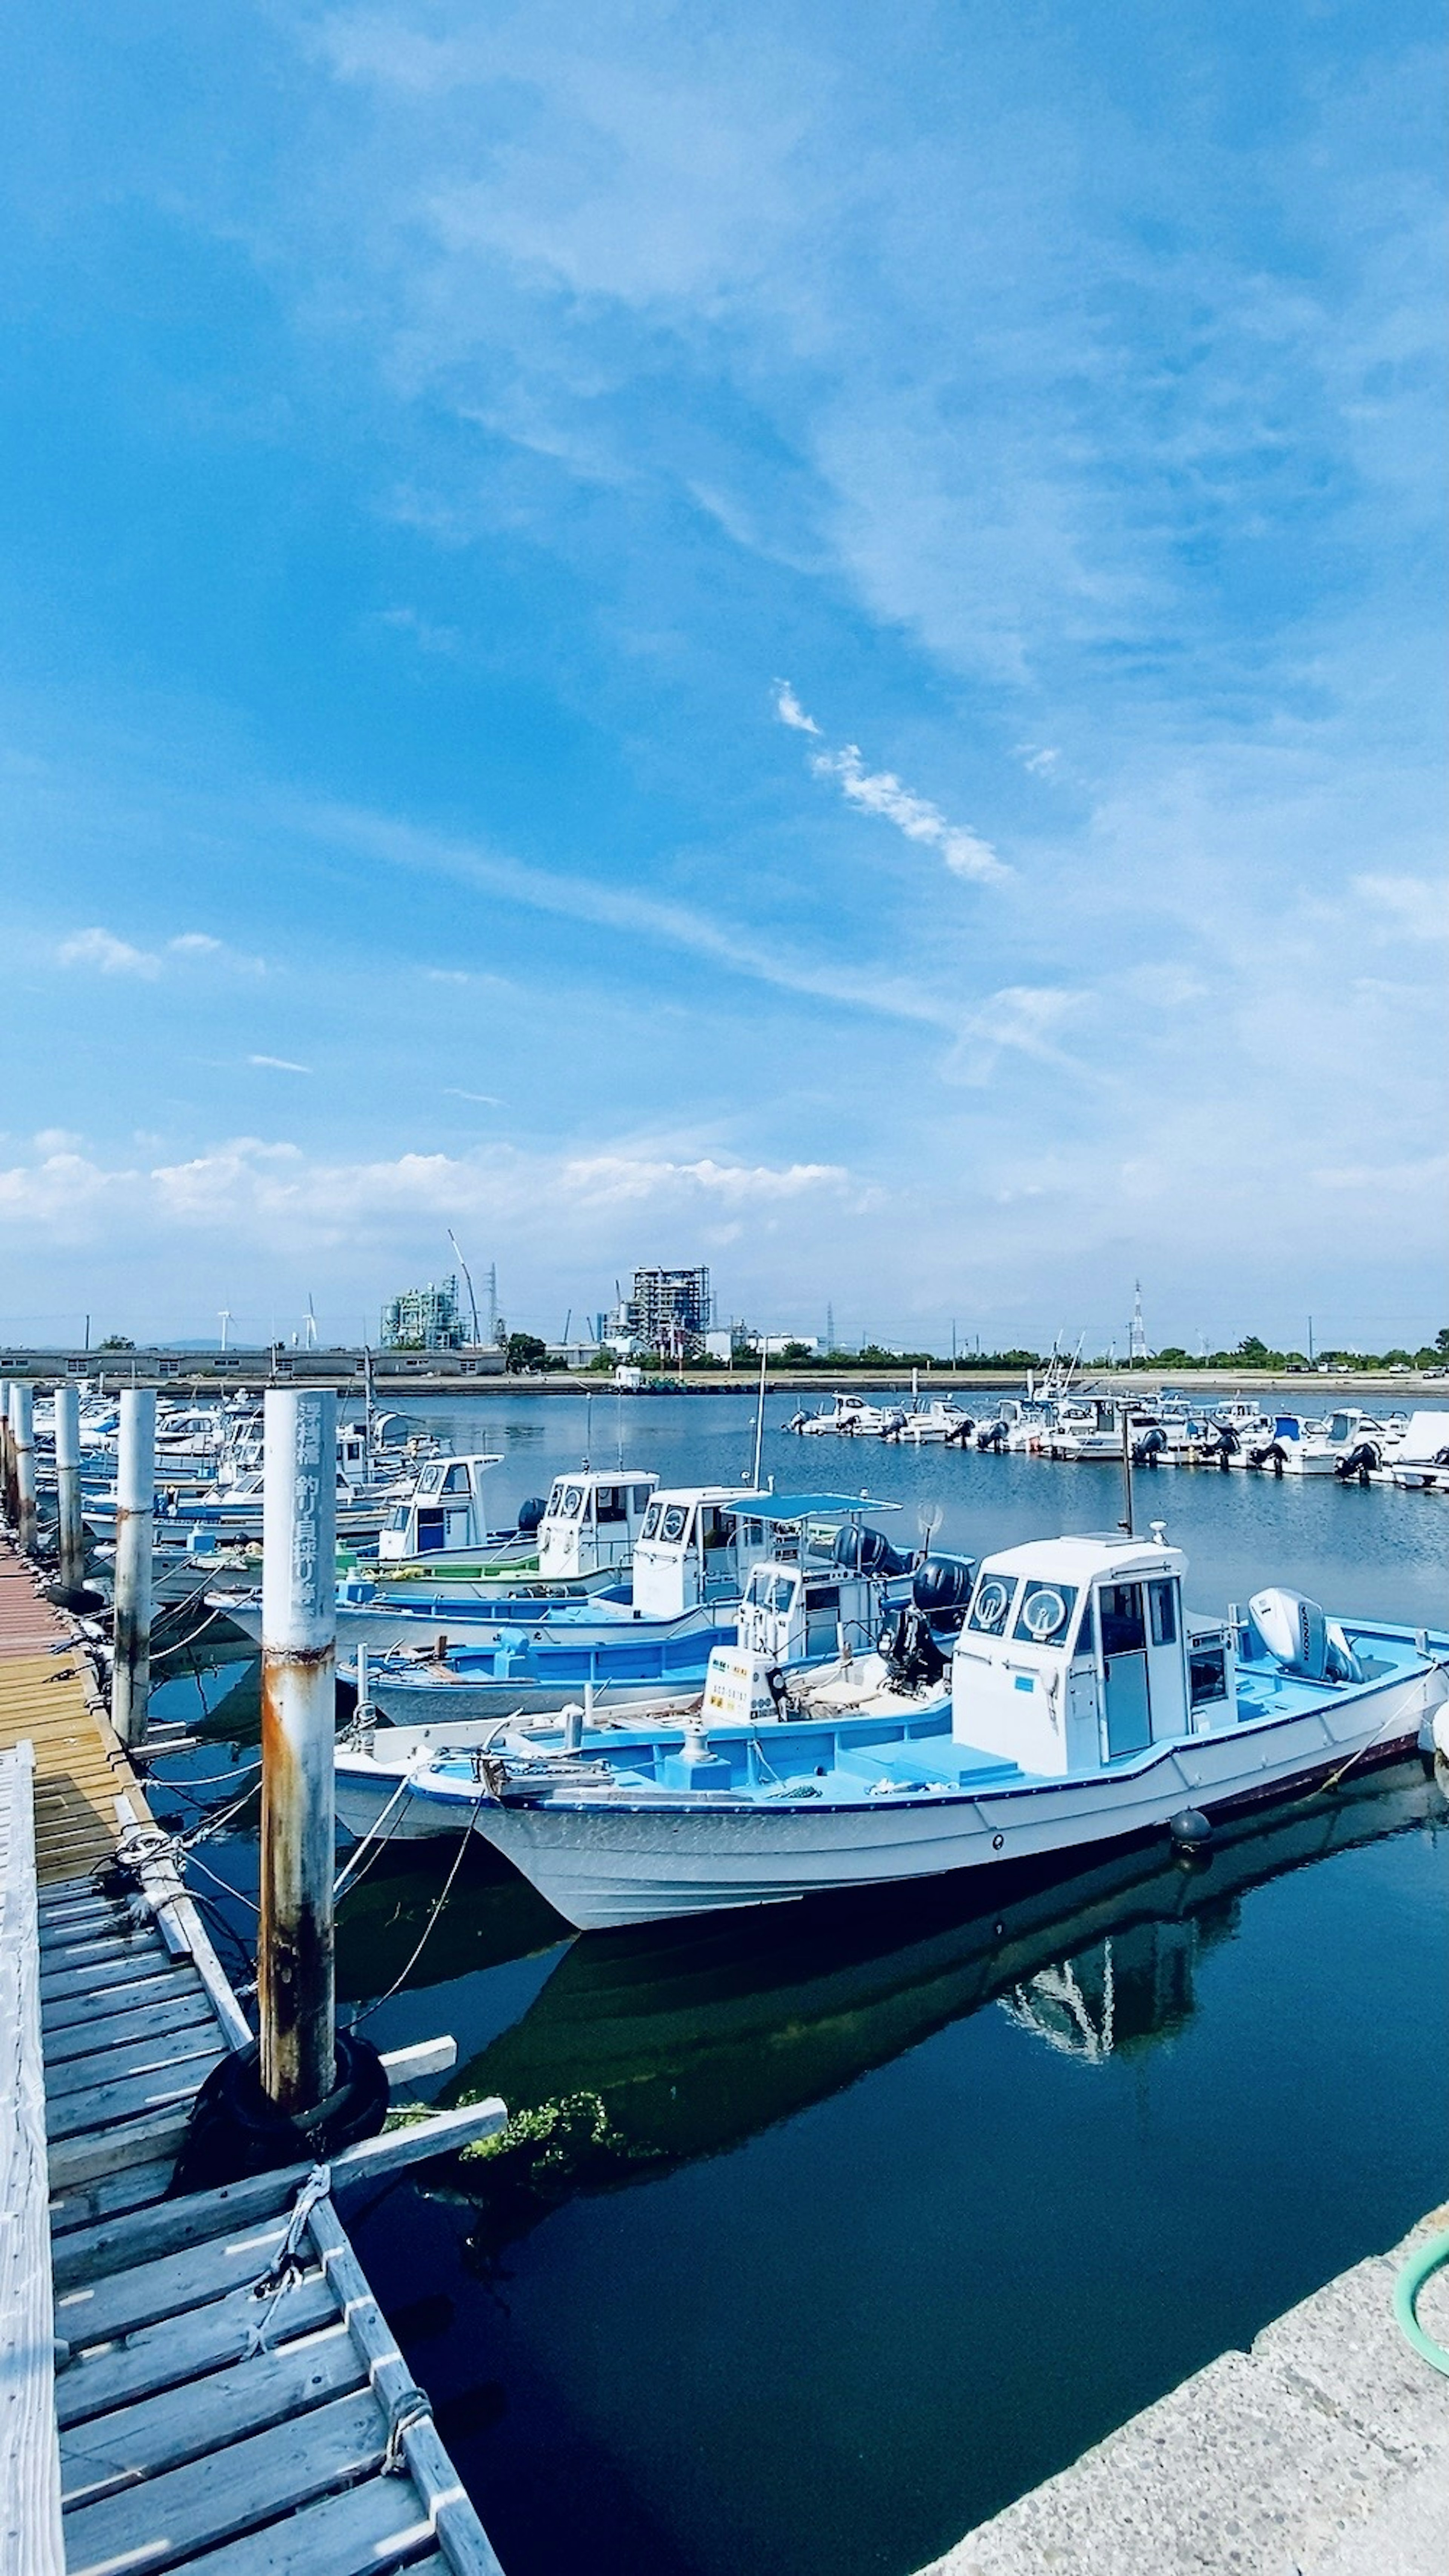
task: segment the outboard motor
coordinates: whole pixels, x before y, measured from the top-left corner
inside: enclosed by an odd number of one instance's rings
[[[1166,1433],[1160,1425],[1153,1425],[1133,1444],[1132,1457],[1134,1465],[1141,1467],[1156,1468],[1167,1445]]]
[[[1381,1462],[1378,1449],[1372,1442],[1365,1441],[1359,1443],[1347,1456],[1337,1462],[1335,1473],[1340,1480],[1351,1481],[1357,1478],[1364,1486],[1369,1483],[1371,1473],[1377,1470]]]
[[[1286,1464],[1286,1454],[1281,1444],[1275,1440],[1261,1446],[1250,1452],[1247,1462],[1249,1470],[1261,1471],[1271,1467],[1275,1475],[1281,1478]]]
[[[1329,1620],[1319,1604],[1286,1589],[1272,1588],[1253,1596],[1248,1605],[1250,1625],[1267,1654],[1289,1674],[1312,1681],[1362,1682],[1364,1673],[1338,1622]]]
[[[1238,1453],[1240,1446],[1238,1435],[1228,1426],[1222,1426],[1208,1454],[1216,1457],[1219,1467],[1224,1471],[1228,1470],[1232,1458]]]
[[[918,1567],[912,1580],[911,1595],[913,1606],[923,1614],[933,1629],[953,1634],[960,1629],[968,1610],[975,1576],[975,1567],[972,1561],[960,1558],[942,1556],[928,1558]]]
[[[903,1575],[911,1571],[913,1558],[894,1549],[880,1531],[872,1527],[844,1524],[836,1532],[833,1547],[834,1563],[844,1571],[887,1578]]]
[[[516,1527],[518,1535],[528,1537],[535,1536],[547,1511],[547,1499],[535,1496],[525,1499],[518,1508]]]
[[[983,1453],[994,1452],[999,1453],[1005,1449],[1008,1436],[1008,1425],[1004,1422],[997,1422],[977,1433],[977,1449]]]
[[[956,1445],[964,1448],[969,1445],[974,1428],[973,1417],[965,1416],[959,1423],[953,1426],[946,1432],[944,1445]]]
[[[935,1686],[945,1671],[945,1661],[924,1613],[913,1605],[902,1609],[893,1625],[887,1621],[879,1642],[891,1687],[915,1694]]]
[[[903,1411],[897,1410],[887,1416],[881,1427],[881,1437],[890,1440],[898,1440],[906,1422],[907,1416]]]

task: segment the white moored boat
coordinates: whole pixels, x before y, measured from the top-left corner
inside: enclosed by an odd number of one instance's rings
[[[1161,1539],[1111,1534],[1029,1543],[985,1560],[954,1655],[950,1707],[878,1718],[715,1729],[696,1718],[678,1749],[595,1749],[589,1762],[480,1763],[474,1794],[473,1827],[510,1858],[568,1920],[585,1929],[785,1900],[823,1889],[858,1888],[1092,1847],[1255,1802],[1415,1739],[1445,1697],[1449,1642],[1368,1621],[1336,1622],[1296,1593],[1258,1593],[1244,1622],[1189,1620],[1181,1603],[1185,1556]]]

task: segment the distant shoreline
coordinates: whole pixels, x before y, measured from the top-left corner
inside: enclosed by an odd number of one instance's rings
[[[362,1350],[201,1353],[157,1348],[121,1353],[14,1350],[0,1353],[0,1376],[46,1383],[87,1376],[112,1392],[133,1384],[159,1387],[179,1395],[262,1389],[273,1383],[331,1385],[350,1398],[362,1395],[367,1363]],[[1076,1383],[1099,1390],[1154,1398],[1165,1389],[1208,1395],[1272,1390],[1305,1413],[1341,1396],[1449,1403],[1449,1378],[1374,1370],[1288,1375],[1273,1370],[1155,1368],[1080,1370]],[[373,1353],[371,1361],[374,1401],[396,1406],[413,1397],[607,1396],[617,1392],[609,1376],[561,1369],[537,1375],[509,1375],[488,1364],[437,1365],[440,1355]],[[913,1364],[895,1367],[770,1367],[766,1390],[826,1403],[836,1388],[908,1392]],[[734,1369],[646,1375],[650,1382],[628,1400],[646,1402],[654,1392],[728,1393],[753,1399],[759,1387],[758,1369],[745,1362]],[[917,1367],[921,1392],[1021,1392],[1026,1370],[976,1369],[943,1361]]]

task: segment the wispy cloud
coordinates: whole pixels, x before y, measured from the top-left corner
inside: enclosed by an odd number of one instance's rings
[[[1001,881],[1010,873],[990,844],[972,830],[951,822],[938,806],[908,789],[894,773],[868,771],[858,746],[848,743],[837,751],[823,750],[812,755],[811,766],[817,776],[836,779],[846,800],[859,810],[889,820],[909,841],[936,849],[952,873],[975,882]],[[822,729],[804,708],[787,681],[777,681],[775,703],[778,719],[792,729],[819,739]]]
[[[129,976],[152,981],[162,973],[161,960],[156,954],[140,949],[98,925],[76,933],[61,943],[57,951],[58,962],[67,967],[89,967],[108,976]]]
[[[265,1053],[251,1053],[246,1060],[250,1066],[266,1069],[274,1069],[297,1075],[313,1075],[313,1066]]]
[[[454,1086],[444,1086],[444,1096],[455,1098],[472,1104],[494,1107],[501,1107],[505,1105],[500,1096],[484,1094]]]

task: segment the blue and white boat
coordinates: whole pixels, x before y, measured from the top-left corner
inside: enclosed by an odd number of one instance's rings
[[[839,1715],[946,1706],[946,1659],[952,1630],[964,1614],[974,1570],[967,1559],[935,1559],[916,1565],[858,1519],[863,1498],[746,1496],[739,1513],[771,1538],[770,1552],[753,1565],[732,1615],[706,1610],[712,1624],[663,1641],[639,1638],[637,1659],[611,1664],[599,1652],[574,1650],[569,1672],[550,1662],[548,1681],[476,1679],[467,1650],[450,1655],[444,1676],[368,1665],[366,1702],[337,1747],[337,1812],[351,1832],[369,1832],[405,1786],[406,1811],[395,1827],[406,1840],[459,1830],[480,1757],[515,1754],[528,1759],[568,1745],[587,1755],[597,1744],[647,1760],[681,1751],[688,1726],[705,1712],[712,1727],[777,1729],[783,1711],[810,1708]]]
[[[546,1603],[524,1618],[459,1620],[438,1654],[434,1639],[410,1652],[395,1649],[372,1670],[369,1695],[392,1722],[428,1721],[445,1704],[452,1717],[473,1719],[552,1710],[571,1692],[609,1690],[611,1705],[701,1692],[712,1651],[737,1644],[741,1613],[772,1603],[780,1662],[824,1661],[839,1651],[842,1624],[860,1646],[879,1606],[880,1585],[911,1573],[914,1560],[893,1550],[880,1532],[861,1525],[864,1511],[894,1511],[900,1506],[861,1495],[784,1496],[734,1487],[675,1488],[652,1496],[635,1556],[632,1584],[620,1597]]]
[[[1268,1589],[1252,1599],[1246,1621],[1189,1619],[1182,1602],[1186,1557],[1162,1539],[1113,1534],[1027,1543],[984,1561],[953,1659],[950,1704],[875,1716],[714,1726],[702,1710],[680,1745],[480,1759],[472,1791],[474,1824],[576,1927],[621,1925],[1088,1849],[1169,1826],[1182,1812],[1235,1810],[1416,1740],[1445,1699],[1449,1641],[1368,1620],[1333,1620],[1300,1595]]]

